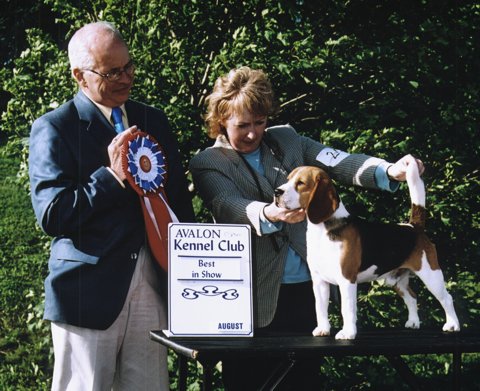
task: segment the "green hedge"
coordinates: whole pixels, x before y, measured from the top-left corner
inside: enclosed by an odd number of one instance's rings
[[[0,184],[1,203],[0,216],[0,344],[0,389],[5,390],[39,390],[47,388],[51,365],[50,345],[48,325],[41,321],[43,307],[43,279],[46,275],[46,255],[48,251],[45,245],[45,239],[36,225],[28,193],[19,181],[17,176],[20,160],[13,151],[21,152],[22,146],[17,144],[8,148],[2,146],[0,150],[0,169],[3,175]]]

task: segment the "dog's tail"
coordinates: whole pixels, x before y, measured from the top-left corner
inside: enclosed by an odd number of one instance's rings
[[[426,195],[424,183],[420,176],[418,166],[414,158],[412,156],[412,161],[408,162],[406,173],[406,180],[408,185],[412,206],[411,204],[410,219],[409,223],[416,227],[423,229],[425,227],[426,215]]]

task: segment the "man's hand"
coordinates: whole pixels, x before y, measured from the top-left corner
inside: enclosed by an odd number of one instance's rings
[[[135,133],[139,131],[136,126],[132,126],[116,136],[112,140],[108,147],[108,153],[110,161],[110,169],[116,174],[118,178],[122,181],[126,179],[126,175],[123,171],[122,162],[122,147],[125,140],[128,136]]]

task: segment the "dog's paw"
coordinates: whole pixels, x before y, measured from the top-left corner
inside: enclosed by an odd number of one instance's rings
[[[330,334],[330,327],[326,328],[318,327],[318,326],[312,331],[312,335],[315,336],[329,336]]]
[[[344,328],[344,329],[341,330],[336,334],[335,339],[340,340],[351,340],[355,339],[356,335],[356,331],[352,330],[349,330]]]
[[[414,329],[419,329],[420,327],[420,322],[417,318],[416,320],[409,319],[405,324],[405,328]]]
[[[446,322],[443,327],[442,330],[446,332],[456,332],[460,331],[460,325],[457,323],[459,322],[448,321],[450,322]]]

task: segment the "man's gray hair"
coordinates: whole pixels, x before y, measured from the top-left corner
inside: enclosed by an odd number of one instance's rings
[[[76,31],[70,40],[68,46],[68,55],[71,69],[77,68],[82,69],[89,69],[94,67],[93,58],[91,52],[92,45],[95,41],[95,38],[99,31],[110,33],[114,39],[118,39],[119,41],[124,42],[123,38],[121,34],[112,23],[104,21],[89,23]]]

